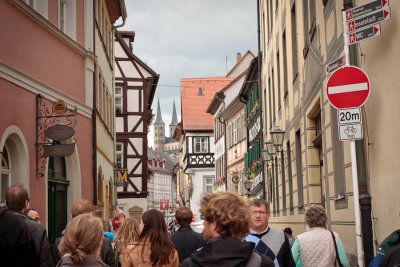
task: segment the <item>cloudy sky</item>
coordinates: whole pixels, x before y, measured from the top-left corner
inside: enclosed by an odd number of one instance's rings
[[[246,0],[126,0],[127,20],[123,30],[135,30],[134,53],[158,74],[160,74],[160,78],[153,103],[153,111],[157,112],[157,101],[159,97],[163,119],[167,127],[171,123],[173,101],[175,100],[177,109],[178,121],[180,121],[180,78],[186,78],[220,76],[224,76],[236,61],[236,53],[240,52],[242,56],[248,49],[257,54],[257,30],[256,1]],[[154,146],[152,131],[149,135],[149,146]]]

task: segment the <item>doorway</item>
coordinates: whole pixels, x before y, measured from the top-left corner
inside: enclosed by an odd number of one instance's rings
[[[69,182],[67,179],[65,159],[64,157],[49,157],[48,160],[48,235],[51,247],[54,248],[54,243],[56,238],[60,237],[62,232],[65,228],[68,220],[67,216],[68,212],[67,208],[68,198],[68,190]]]

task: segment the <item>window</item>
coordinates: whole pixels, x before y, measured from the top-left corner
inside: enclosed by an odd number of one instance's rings
[[[286,98],[288,90],[288,86],[287,69],[287,59],[286,36],[286,31],[284,31],[282,37],[283,55],[283,79],[284,85],[284,98]]]
[[[204,185],[203,192],[206,193],[212,193],[213,191],[213,178],[215,177],[211,176],[205,176],[204,179]]]
[[[208,137],[194,137],[193,140],[193,153],[208,153],[209,151]]]
[[[122,168],[124,167],[123,156],[123,143],[116,143],[116,156],[117,166],[118,168]]]
[[[278,82],[277,91],[278,91],[277,94],[278,97],[277,102],[278,110],[282,109],[281,108],[281,86],[280,82],[281,78],[280,65],[280,60],[279,51],[278,49],[276,58],[277,62],[277,84]]]
[[[4,147],[3,153],[1,154],[0,155],[1,160],[0,177],[0,190],[1,196],[0,194],[1,199],[0,201],[4,204],[6,192],[11,183],[10,176],[11,171],[10,170],[8,154],[7,147]]]
[[[339,140],[338,133],[338,126],[336,112],[334,112],[335,108],[331,107],[331,121],[332,141],[333,161],[334,181],[335,201],[335,205],[336,209],[347,208],[347,199],[345,198],[346,192],[345,170],[344,153],[343,142]]]
[[[59,26],[60,30],[66,33],[66,27],[67,5],[66,0],[60,0],[59,5]]]
[[[198,88],[198,92],[197,96],[203,96],[203,88],[201,87]]]
[[[294,2],[291,11],[291,28],[292,48],[292,57],[293,63],[292,61],[293,75],[293,82],[296,78],[298,73],[298,61],[297,56],[298,58],[297,51],[297,30],[296,15],[296,11],[295,4]]]
[[[292,210],[293,210],[293,179],[292,174],[291,157],[291,151],[290,142],[288,141],[286,146],[287,148],[287,157],[288,171],[289,189],[289,209]]]
[[[299,211],[302,211],[304,208],[303,184],[303,178],[302,159],[302,155],[301,138],[300,131],[299,129],[296,133],[295,137],[296,147],[296,168],[297,182],[298,188],[297,186],[298,192],[298,205]]]
[[[273,118],[274,123],[276,119],[276,112],[275,97],[274,76],[274,70],[273,68],[271,73],[272,79],[272,85],[271,83],[272,89],[272,106]]]

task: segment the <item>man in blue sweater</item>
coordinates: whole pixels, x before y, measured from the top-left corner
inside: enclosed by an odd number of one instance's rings
[[[263,199],[255,199],[251,201],[250,213],[251,219],[250,233],[245,238],[245,240],[255,243],[254,252],[265,255],[273,260],[276,267],[295,267],[295,263],[293,259],[289,242],[284,232],[278,229],[271,228],[268,226],[269,216],[269,204]]]

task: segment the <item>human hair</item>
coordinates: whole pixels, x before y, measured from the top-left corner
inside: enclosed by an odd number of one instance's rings
[[[319,227],[321,227],[326,228],[327,216],[325,210],[322,206],[318,205],[311,205],[307,210],[305,214],[305,220],[307,224],[310,228]]]
[[[292,229],[289,227],[288,227],[283,230],[283,231],[288,234],[291,235],[292,235]]]
[[[120,227],[115,239],[117,242],[118,252],[122,252],[122,250],[126,248],[129,244],[134,244],[132,243],[138,241],[139,237],[140,230],[139,229],[139,224],[135,218],[130,217],[125,220]]]
[[[102,224],[102,220],[90,213],[85,213],[87,214],[82,214],[75,217],[68,223],[65,229],[65,232],[58,247],[61,254],[70,253],[70,257],[73,262],[77,264],[82,263],[86,255],[94,255],[98,258],[96,254],[103,236]]]
[[[100,218],[101,220],[103,217],[103,212],[101,208],[102,207],[94,206],[93,207],[93,213],[92,211],[93,215],[94,215]]]
[[[262,199],[252,199],[250,205],[253,206],[258,207],[265,206],[266,210],[266,211],[268,214],[270,210],[269,209],[269,204],[266,200]]]
[[[208,222],[216,222],[216,232],[223,238],[232,237],[241,239],[245,234],[249,233],[250,221],[249,204],[247,199],[244,198],[233,192],[218,192],[204,195],[201,201],[200,207],[200,212],[203,218]]]
[[[28,192],[24,187],[22,184],[15,184],[8,188],[6,192],[6,204],[9,210],[13,211],[22,212],[25,207],[25,203],[30,200],[29,197]]]
[[[139,236],[139,242],[143,243],[150,242],[151,246],[151,250],[150,259],[153,265],[164,265],[168,263],[170,258],[174,251],[174,246],[168,235],[167,228],[163,214],[159,211],[154,209],[150,209],[152,210],[145,211],[142,216],[142,221],[144,225],[142,230]],[[142,260],[144,253],[144,244],[141,251]]]
[[[74,202],[73,203],[71,209],[71,215],[73,218],[77,216],[82,214],[87,213],[93,212],[93,206],[91,202],[85,199],[79,199]]]
[[[177,222],[181,227],[185,227],[190,226],[191,223],[193,218],[193,212],[188,207],[184,206],[178,208],[175,213],[175,217],[177,221]]]

